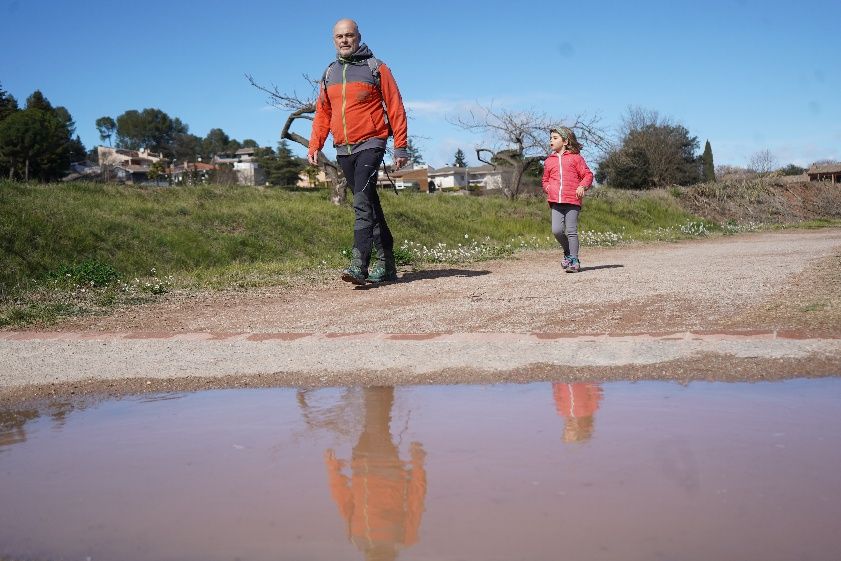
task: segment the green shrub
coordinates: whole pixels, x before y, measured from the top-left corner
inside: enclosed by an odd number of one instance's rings
[[[118,271],[112,265],[94,260],[87,260],[80,263],[71,265],[63,264],[57,270],[47,276],[52,280],[70,284],[91,286],[92,287],[102,287],[107,286],[120,278]]]

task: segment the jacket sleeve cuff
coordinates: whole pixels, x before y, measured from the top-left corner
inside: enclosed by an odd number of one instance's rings
[[[395,148],[393,153],[393,157],[396,158],[404,158],[409,159],[410,155],[407,149],[405,148]]]

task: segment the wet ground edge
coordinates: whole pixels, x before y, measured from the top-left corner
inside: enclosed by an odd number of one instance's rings
[[[232,389],[357,387],[381,386],[522,384],[544,382],[621,382],[661,381],[685,383],[696,381],[744,383],[778,381],[799,378],[841,377],[841,356],[813,356],[808,359],[780,358],[746,358],[714,353],[702,353],[689,358],[650,364],[632,364],[616,366],[571,366],[540,363],[509,370],[463,369],[446,369],[436,372],[419,373],[390,370],[347,372],[279,372],[260,374],[166,378],[89,379],[69,382],[26,385],[0,388],[0,409],[48,409],[59,403],[63,405],[84,404],[147,394]]]

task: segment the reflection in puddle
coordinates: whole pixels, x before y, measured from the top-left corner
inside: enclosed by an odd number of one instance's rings
[[[325,457],[331,494],[348,528],[348,537],[364,555],[365,561],[384,561],[396,559],[398,546],[409,546],[417,541],[426,488],[426,478],[423,464],[425,455],[421,443],[413,442],[410,446],[410,463],[401,462],[397,446],[393,442],[389,428],[395,388],[389,387],[364,388],[364,417],[362,433],[354,447],[349,465],[350,475],[343,473],[349,462],[338,459],[333,448],[326,450]]]
[[[841,378],[756,384],[576,383],[482,386],[345,388],[313,390],[236,390],[164,395],[86,405],[84,409],[62,406],[44,411],[0,411],[0,555],[18,559],[224,560],[329,559],[490,559],[595,559],[762,559],[766,561],[800,558],[834,560],[841,557],[841,536],[836,528],[841,512]]]
[[[594,430],[594,416],[602,396],[602,390],[599,384],[585,383],[552,383],[553,393],[558,413],[565,419],[563,438],[564,442],[582,442],[591,438]]]
[[[38,418],[39,414],[36,410],[19,410],[17,411],[0,411],[0,452],[2,452],[4,447],[24,442],[26,439],[26,433],[25,426],[27,422]]]

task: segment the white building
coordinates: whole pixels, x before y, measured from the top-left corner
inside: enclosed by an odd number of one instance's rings
[[[478,188],[484,190],[491,190],[502,189],[504,172],[499,168],[491,165],[484,165],[476,167],[455,167],[449,166],[429,171],[429,179],[434,181],[438,189],[456,189]]]
[[[457,188],[458,189],[466,188],[469,183],[468,168],[448,166],[428,171],[428,178],[433,181],[437,189]]]

